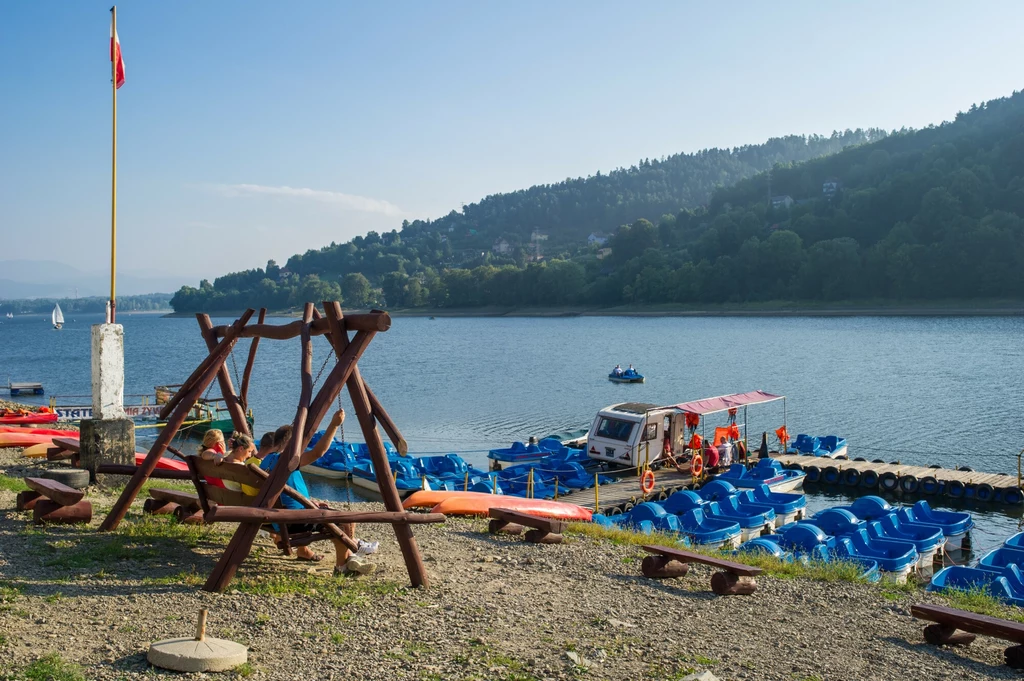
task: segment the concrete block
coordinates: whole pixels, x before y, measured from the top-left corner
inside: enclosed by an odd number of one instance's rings
[[[147,658],[152,665],[180,672],[218,672],[231,670],[247,661],[247,647],[232,641],[205,637],[201,640],[190,638],[169,639],[152,643],[148,651]]]
[[[80,466],[89,471],[91,481],[102,486],[122,485],[125,481],[124,476],[96,475],[97,466],[101,464],[110,464],[135,465],[135,435],[134,424],[131,420],[125,418],[112,420],[85,419],[80,422]]]
[[[93,418],[102,420],[126,418],[123,407],[124,389],[124,337],[123,326],[116,324],[98,324],[91,327],[91,373],[93,408]]]

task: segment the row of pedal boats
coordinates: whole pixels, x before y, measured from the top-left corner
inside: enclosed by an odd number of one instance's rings
[[[505,457],[506,465],[497,470],[483,471],[469,464],[456,453],[427,456],[401,456],[389,443],[385,443],[391,472],[400,495],[404,496],[418,490],[462,490],[547,499],[552,499],[570,492],[592,488],[596,484],[604,485],[616,482],[616,478],[603,474],[601,463],[589,458],[584,450],[570,448],[552,438],[527,446],[517,442],[508,450],[491,450]],[[372,493],[378,490],[374,466],[365,443],[334,442],[325,455],[313,463],[302,468],[303,473],[326,478],[351,479],[352,484]],[[806,474],[801,471],[783,469],[779,463],[771,459],[761,459],[755,466],[748,468],[742,464],[734,464],[717,477],[739,488],[752,489],[765,485],[774,492],[792,491],[800,488]],[[534,458],[522,463],[513,463],[515,455],[526,453]],[[543,456],[535,458],[536,452],[542,452]]]
[[[1021,571],[1024,567],[1024,531],[1010,537],[999,547],[982,556],[975,567],[969,567],[957,565],[946,567],[934,574],[929,585],[928,590],[943,592],[952,590],[984,592],[1007,604],[1024,607],[1024,578]]]
[[[898,582],[905,581],[912,571],[924,576],[931,575],[936,557],[962,549],[974,522],[969,513],[933,509],[923,500],[907,507],[894,508],[883,499],[875,496],[861,497],[848,506],[832,507],[806,517],[806,498],[802,495],[772,492],[766,487],[741,491],[721,480],[712,480],[697,491],[679,491],[660,502],[645,502],[618,516],[594,515],[594,522],[650,533],[656,532],[676,535],[683,544],[768,554],[783,559],[832,561],[841,559],[865,566],[864,577],[872,580],[879,572]]]

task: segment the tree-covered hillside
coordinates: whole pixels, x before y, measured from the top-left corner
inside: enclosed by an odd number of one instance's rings
[[[195,288],[183,287],[171,302],[178,311],[234,309],[250,305],[284,308],[305,301],[338,296],[340,286],[350,307],[372,302],[393,305],[450,304],[438,283],[446,270],[482,265],[523,267],[530,260],[580,256],[589,252],[588,236],[613,232],[618,226],[643,218],[656,221],[663,214],[707,204],[716,188],[727,186],[779,164],[815,158],[884,137],[884,130],[847,131],[826,136],[792,136],[770,140],[764,144],[675,155],[661,160],[645,160],[630,168],[489,197],[439,219],[404,222],[400,229],[381,235],[374,233],[291,257],[283,268],[272,261],[265,267],[229,274]]]

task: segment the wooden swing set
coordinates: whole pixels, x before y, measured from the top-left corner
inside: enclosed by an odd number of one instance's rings
[[[409,523],[444,522],[443,514],[411,514],[404,511],[392,475],[377,474],[377,481],[387,512],[348,512],[312,508],[285,511],[273,508],[286,488],[287,478],[298,466],[300,457],[343,387],[347,388],[374,467],[380,473],[391,470],[377,424],[383,428],[398,451],[405,456],[408,447],[399,430],[361,376],[357,363],[376,333],[389,330],[391,323],[388,313],[380,311],[344,316],[339,302],[324,302],[322,316],[312,303],[305,303],[302,320],[280,325],[264,324],[265,309],[260,311],[257,324],[248,324],[255,312],[250,308],[231,325],[214,327],[207,314],[196,315],[209,353],[159,413],[166,424],[100,527],[102,532],[116,529],[195,404],[216,377],[236,431],[249,433],[245,414],[249,381],[260,339],[285,340],[301,337],[301,393],[288,446],[244,513],[208,513],[208,521],[240,522],[237,529],[203,588],[208,591],[223,592],[250,551],[262,524],[277,522],[323,524],[352,549],[356,542],[331,523],[374,522],[392,523],[413,587],[428,586],[428,578]],[[312,336],[324,335],[332,348],[337,362],[314,395]],[[241,384],[241,395],[236,394],[225,363],[239,338],[252,338]]]

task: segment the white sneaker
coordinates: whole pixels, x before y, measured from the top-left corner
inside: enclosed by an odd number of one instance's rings
[[[375,541],[369,542],[359,539],[357,542],[357,547],[356,556],[367,556],[376,553],[379,547],[379,542]]]
[[[372,574],[376,569],[376,565],[356,555],[350,557],[344,566],[345,571],[362,575]]]

